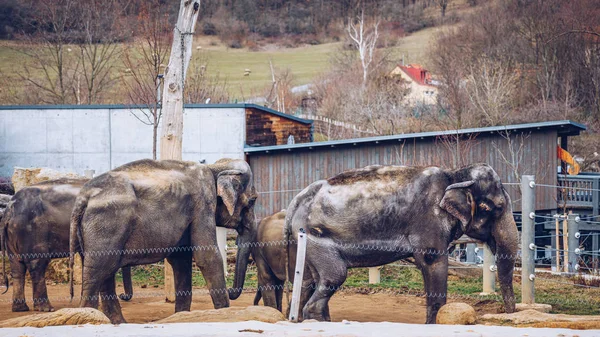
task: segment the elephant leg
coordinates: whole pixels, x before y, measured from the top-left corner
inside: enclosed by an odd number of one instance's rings
[[[263,301],[264,306],[275,308],[281,311],[277,304],[276,291],[276,287],[275,278],[272,274],[270,270],[264,261],[258,260],[256,264],[257,268],[258,281],[259,289],[261,293]]]
[[[27,268],[29,271],[31,277],[33,289],[33,295],[34,311],[50,312],[55,310],[50,303],[47,292],[45,277],[45,273],[48,265],[51,259],[37,259],[31,261],[27,264]]]
[[[216,226],[214,218],[208,217],[201,220],[208,223],[199,224],[194,220],[191,227],[191,246],[206,247],[205,249],[199,249],[194,251],[193,256],[196,263],[200,269],[205,280],[215,309],[229,307],[230,303],[224,275],[224,269],[222,257],[217,245],[216,236]]]
[[[282,311],[282,303],[284,288],[283,290],[284,284],[284,282],[280,280],[276,280],[275,285],[276,304],[279,311]]]
[[[427,301],[427,313],[426,324],[435,324],[437,313],[442,306],[446,304],[447,290],[448,262],[448,255],[439,255],[437,256],[425,256],[421,258],[415,256],[415,261],[417,265],[421,270],[424,281],[424,285]]]
[[[192,300],[192,259],[190,254],[186,256],[178,257],[172,257],[166,258],[171,265],[173,270],[176,293],[175,308],[175,312],[186,311],[190,311]]]
[[[20,262],[15,259],[11,259],[10,262],[12,282],[13,284],[13,289],[12,312],[22,312],[30,310],[26,303],[25,294],[24,295],[25,287],[26,264]]]
[[[116,265],[116,261],[112,260],[115,257],[106,255],[107,256],[96,256],[85,258],[83,266],[82,296],[80,304],[80,307],[90,307],[98,310],[99,302],[99,293],[105,282],[109,277],[113,277],[119,267],[111,268],[108,266]]]
[[[347,268],[337,253],[330,250],[322,249],[316,245],[307,257],[307,264],[310,271],[303,281],[303,286],[310,287],[313,281],[315,285],[314,292],[302,310],[303,310],[303,319],[315,319],[321,321],[331,321],[328,303],[331,297],[343,283],[346,279],[347,275]],[[313,265],[311,261],[318,261]]]
[[[106,279],[102,284],[100,289],[101,307],[102,311],[110,320],[112,324],[121,324],[126,322],[123,316],[120,304],[119,299],[116,293],[116,288],[115,275],[114,273]]]

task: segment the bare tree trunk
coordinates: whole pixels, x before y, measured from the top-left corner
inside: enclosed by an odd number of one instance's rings
[[[177,23],[174,32],[174,37],[169,62],[164,79],[165,83],[163,91],[163,106],[164,120],[161,138],[160,151],[160,159],[172,159],[181,160],[182,156],[183,107],[184,98],[183,93],[185,80],[185,76],[191,57],[192,50],[193,34],[198,15],[200,4],[199,0],[194,1],[186,0],[181,0],[180,10]]]
[[[172,159],[182,160],[182,145],[184,90],[185,76],[191,57],[192,51],[193,34],[200,6],[200,1],[181,0],[178,18],[174,33],[174,37],[168,66],[164,78],[163,98],[162,105],[164,117],[160,146],[160,160]],[[165,287],[166,299],[169,303],[175,301],[174,283],[172,267],[165,260]]]

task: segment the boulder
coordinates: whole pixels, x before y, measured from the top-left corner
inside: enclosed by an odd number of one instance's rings
[[[66,308],[53,312],[36,314],[18,317],[2,321],[0,321],[0,328],[17,327],[39,327],[65,325],[100,324],[110,324],[110,320],[100,311],[92,308]]]
[[[219,309],[202,310],[198,310],[186,312],[179,312],[164,319],[158,321],[155,323],[181,323],[204,322],[229,322],[252,321],[258,321],[272,323],[285,320],[285,318],[281,312],[273,308],[264,306],[250,306],[246,308],[240,307],[231,307]]]
[[[553,314],[545,313],[535,310],[530,309],[509,314],[487,314],[482,316],[481,320],[493,323],[506,323],[514,325],[534,325],[543,323],[543,327],[551,323],[566,322],[576,323],[595,322],[597,326],[600,322],[600,316],[587,315],[583,316],[560,314]]]
[[[438,324],[461,325],[468,325],[475,324],[476,318],[476,313],[473,307],[472,308],[469,304],[456,302],[457,303],[449,303],[441,307],[437,314],[436,323]]]
[[[12,181],[14,188],[15,192],[16,192],[25,187],[28,186],[45,181],[58,179],[62,178],[85,179],[85,177],[71,172],[62,172],[48,168],[25,168],[15,167],[14,172],[12,177]]]
[[[516,311],[533,310],[539,311],[544,313],[548,313],[552,310],[552,306],[548,304],[535,303],[529,304],[521,303],[517,303],[516,306]]]

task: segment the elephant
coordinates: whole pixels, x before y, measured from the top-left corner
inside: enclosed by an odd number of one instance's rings
[[[258,282],[258,288],[254,300],[254,305],[258,305],[262,297],[264,305],[274,308],[282,312],[282,303],[284,288],[286,280],[286,260],[288,263],[287,270],[288,276],[288,280],[293,283],[295,266],[296,250],[287,252],[288,241],[282,239],[284,229],[286,212],[285,209],[268,217],[263,218],[254,230],[256,234],[251,236],[255,243],[250,245],[249,249],[257,268]],[[234,279],[234,288],[238,291],[234,293],[230,293],[230,300],[236,300],[243,290],[245,275],[238,272],[247,270],[245,266],[239,266],[240,263],[248,264],[248,259],[243,260],[239,256],[236,262],[238,265]],[[307,290],[302,295],[306,302],[314,290],[314,284],[311,283]],[[246,254],[238,248],[238,252],[242,257]],[[300,313],[299,318],[303,317]]]
[[[303,290],[311,282],[317,283],[314,293],[300,305],[304,319],[330,320],[328,301],[346,279],[348,268],[380,266],[411,256],[422,273],[427,300],[426,324],[435,323],[438,309],[446,303],[449,243],[464,234],[488,244],[497,259],[498,275],[506,313],[515,312],[515,301],[512,280],[515,258],[518,247],[518,232],[512,213],[511,200],[496,172],[488,164],[474,164],[460,169],[450,170],[437,167],[369,166],[344,172],[325,180],[316,181],[295,196],[288,207],[285,222],[287,239],[296,238],[299,231],[304,230],[307,234],[305,272],[309,274],[303,278]],[[291,241],[288,250],[296,251],[297,244]]]
[[[71,264],[74,258],[75,242],[79,240],[84,257],[82,289],[80,307],[98,308],[98,299],[102,298],[102,310],[113,324],[125,323],[119,302],[115,298],[115,273],[119,267],[155,263],[166,258],[173,268],[176,293],[175,312],[190,311],[192,296],[192,256],[204,276],[215,309],[229,306],[228,290],[225,282],[224,269],[216,238],[216,226],[238,230],[238,243],[249,242],[250,228],[254,226],[254,203],[257,197],[249,165],[244,160],[220,159],[215,164],[205,165],[192,162],[169,160],[160,161],[145,159],[126,164],[94,178],[84,185],[76,200],[71,219]]]
[[[285,267],[287,243],[282,239],[285,215],[285,209],[268,217],[263,218],[255,228],[250,229],[253,233],[251,237],[253,244],[238,247],[238,255],[236,261],[236,267],[234,279],[234,285],[230,292],[230,300],[234,300],[238,298],[243,289],[245,277],[245,273],[249,260],[247,255],[251,254],[257,268],[258,280],[258,289],[253,303],[257,306],[262,296],[265,305],[282,311],[282,298],[285,279],[286,268]]]
[[[48,298],[45,277],[46,269],[51,259],[55,258],[68,257],[69,247],[69,230],[71,213],[77,195],[87,179],[58,179],[43,182],[23,188],[16,193],[8,204],[5,215],[0,223],[1,242],[0,247],[4,255],[8,254],[13,282],[13,291],[12,312],[30,311],[24,296],[25,275],[28,270],[32,280],[34,310],[47,312],[54,310]],[[132,298],[132,288],[130,268],[124,268],[122,272],[125,289],[125,293],[120,295],[120,299],[128,301]],[[5,270],[5,263],[3,258],[3,281],[7,292],[9,285]]]

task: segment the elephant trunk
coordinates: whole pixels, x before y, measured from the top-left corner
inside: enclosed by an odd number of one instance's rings
[[[513,276],[515,261],[518,249],[518,231],[512,215],[512,211],[507,211],[499,220],[492,232],[492,237],[488,243],[491,249],[496,255],[496,262],[498,270],[498,276],[506,313],[511,313],[515,312],[515,299],[513,285]]]
[[[245,230],[243,234],[238,236],[236,243],[238,247],[237,251],[234,281],[233,287],[228,290],[230,300],[236,300],[241,294],[243,290],[244,283],[251,250],[251,238],[252,234],[249,230]]]
[[[236,240],[236,244],[238,248],[236,256],[236,263],[234,281],[233,287],[228,290],[230,300],[235,300],[242,294],[249,259],[252,248],[256,243],[257,231],[257,224],[255,218],[254,210],[250,208],[243,214],[242,223],[243,230],[238,236]]]

